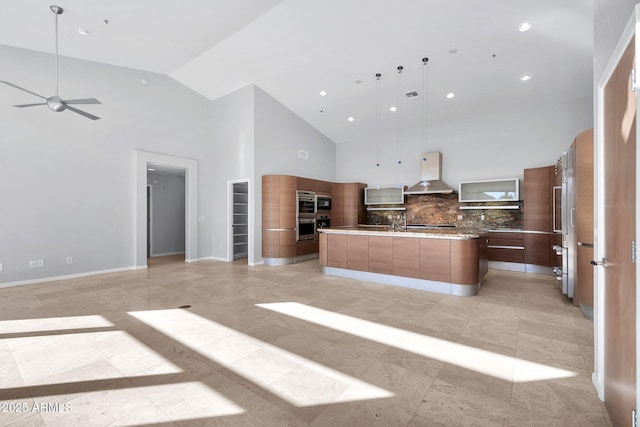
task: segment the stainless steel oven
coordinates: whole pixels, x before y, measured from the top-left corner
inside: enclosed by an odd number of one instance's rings
[[[315,240],[316,234],[316,222],[315,218],[302,218],[298,217],[298,224],[296,229],[296,233],[297,241]]]
[[[305,191],[297,191],[296,195],[297,199],[297,218],[314,218],[317,210],[317,201],[315,192]]]

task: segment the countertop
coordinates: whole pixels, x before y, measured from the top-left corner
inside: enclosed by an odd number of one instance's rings
[[[317,231],[328,234],[357,234],[381,236],[407,237],[430,238],[453,239],[476,239],[487,234],[486,231],[475,229],[410,229],[406,231],[402,230],[393,231],[388,225],[360,225],[356,227],[336,227],[320,229]]]

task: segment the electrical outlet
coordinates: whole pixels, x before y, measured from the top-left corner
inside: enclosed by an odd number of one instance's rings
[[[483,215],[485,214],[481,215],[480,219],[483,221],[485,220],[485,215]]]
[[[39,259],[38,261],[37,259],[37,267],[40,268],[44,267],[44,261],[43,259]]]
[[[73,264],[73,258],[71,257],[67,257],[66,260],[66,264]]]
[[[37,268],[37,261],[35,260],[30,260],[29,263],[29,268]]]
[[[463,215],[459,214],[458,216],[457,214],[457,219],[460,220],[464,219],[463,218]]]

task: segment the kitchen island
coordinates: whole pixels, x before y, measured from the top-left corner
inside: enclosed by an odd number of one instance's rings
[[[461,296],[472,296],[477,294],[487,270],[486,243],[486,233],[476,230],[393,230],[389,227],[373,226],[359,226],[357,227],[331,228],[319,230],[320,264],[324,274]]]

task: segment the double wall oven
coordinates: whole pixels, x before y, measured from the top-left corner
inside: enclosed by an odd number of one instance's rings
[[[315,192],[297,190],[296,194],[297,204],[297,220],[296,237],[297,241],[315,240],[316,232],[316,224],[317,198]]]

